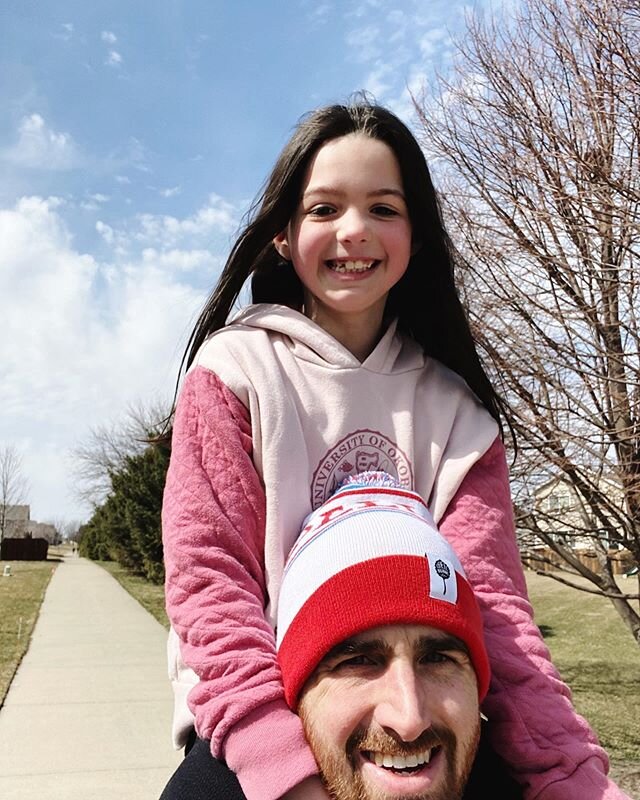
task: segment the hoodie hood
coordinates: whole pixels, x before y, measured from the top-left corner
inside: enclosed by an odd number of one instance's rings
[[[292,356],[297,359],[330,369],[358,369],[385,374],[420,369],[424,366],[425,357],[421,347],[415,341],[402,337],[397,331],[397,319],[391,322],[376,346],[366,359],[362,362],[324,329],[301,313],[284,305],[264,304],[250,305],[233,319],[228,328],[253,328],[279,334],[286,340]]]

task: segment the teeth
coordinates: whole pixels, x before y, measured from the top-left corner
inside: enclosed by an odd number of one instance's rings
[[[369,754],[371,760],[379,767],[392,768],[398,770],[409,768],[414,768],[429,763],[431,754],[431,749],[427,749],[419,753],[404,756],[384,754],[377,752],[373,752]]]
[[[333,270],[340,273],[361,272],[365,271],[371,268],[375,262],[370,260],[348,260],[350,261],[337,262],[333,261],[329,263]]]

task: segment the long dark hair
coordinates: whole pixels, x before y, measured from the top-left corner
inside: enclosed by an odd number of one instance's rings
[[[246,280],[251,276],[251,294],[253,303],[279,303],[301,311],[303,302],[303,287],[291,264],[282,261],[273,244],[274,237],[286,228],[298,205],[308,164],[321,146],[328,141],[353,133],[360,133],[385,142],[394,152],[400,167],[413,236],[415,252],[404,275],[388,294],[386,314],[399,317],[398,328],[421,344],[426,354],[434,357],[462,376],[502,429],[500,414],[503,404],[493,388],[478,356],[466,316],[454,284],[455,253],[444,227],[437,197],[423,152],[409,129],[392,112],[361,97],[349,105],[331,105],[312,112],[302,119],[278,159],[262,191],[250,210],[247,223],[233,246],[218,283],[207,302],[188,341],[181,368],[188,368],[204,340],[213,332],[225,326],[231,310]]]

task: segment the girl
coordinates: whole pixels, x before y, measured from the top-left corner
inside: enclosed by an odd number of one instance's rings
[[[298,718],[287,709],[276,661],[273,624],[284,560],[307,513],[324,502],[348,473],[383,469],[428,499],[434,518],[457,551],[481,604],[493,673],[492,690],[483,707],[493,725],[495,750],[506,760],[528,798],[597,800],[626,797],[606,778],[607,759],[585,721],[576,715],[532,618],[515,537],[504,448],[500,436],[500,403],[481,365],[453,281],[453,255],[424,156],[410,131],[388,110],[364,102],[316,110],[300,124],[278,160],[251,219],[234,246],[221,277],[192,334],[186,354],[187,372],[177,405],[163,513],[167,606],[172,625],[170,656],[176,698],[175,743],[183,745],[194,720],[197,734],[235,772],[248,800],[327,798]],[[249,275],[254,303],[228,325],[228,315]]]

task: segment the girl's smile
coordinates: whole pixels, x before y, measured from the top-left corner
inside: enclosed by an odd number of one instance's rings
[[[301,200],[290,225],[273,241],[280,254],[291,261],[305,289],[305,313],[334,336],[359,357],[366,357],[379,337],[388,292],[406,271],[411,253],[411,229],[399,165],[394,153],[386,143],[360,134],[351,134],[328,142],[320,148],[311,162],[303,185]]]

